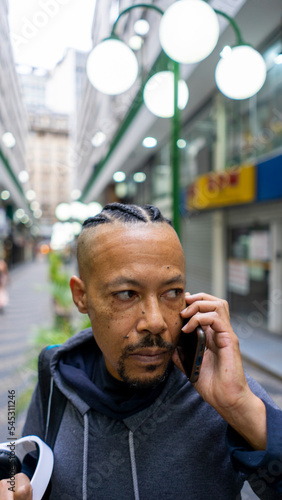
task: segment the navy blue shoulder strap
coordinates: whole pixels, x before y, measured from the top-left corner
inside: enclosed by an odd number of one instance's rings
[[[45,425],[45,442],[53,449],[66,404],[66,397],[61,393],[52,379],[50,368],[50,361],[54,354],[54,350],[59,346],[48,346],[42,350],[39,356],[38,367],[38,377],[41,394],[43,409],[43,414]]]

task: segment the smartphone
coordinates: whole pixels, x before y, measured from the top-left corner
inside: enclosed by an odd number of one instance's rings
[[[185,333],[181,331],[179,340],[177,348],[178,352],[182,365],[187,377],[189,378],[190,382],[194,383],[198,380],[204,354],[206,342],[205,334],[201,327],[197,327],[193,332],[189,333]],[[187,320],[184,322],[187,323]]]

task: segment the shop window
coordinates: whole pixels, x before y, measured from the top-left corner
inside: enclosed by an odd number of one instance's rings
[[[269,276],[271,262],[270,239],[270,232],[268,227],[256,227],[254,228],[233,228],[229,230],[228,245],[228,291],[230,307],[232,313],[241,317],[254,327],[266,327],[269,313],[268,306]]]
[[[275,57],[280,49],[280,43],[278,40],[265,50],[263,54],[265,60],[268,68],[267,77],[264,85],[258,94],[249,99],[241,101],[234,101],[223,97],[226,113],[226,166],[236,165],[251,160],[257,159],[272,152],[274,150],[282,146],[282,64],[275,64]]]

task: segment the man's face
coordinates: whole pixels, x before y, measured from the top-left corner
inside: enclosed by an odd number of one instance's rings
[[[82,284],[84,289],[83,298],[84,309],[79,306],[80,312],[87,312],[90,318],[95,340],[103,353],[107,369],[114,377],[139,387],[151,386],[163,378],[177,342],[182,322],[179,312],[185,307],[184,293],[185,285],[185,261],[183,251],[175,232],[168,224],[161,223],[149,225],[138,224],[134,225],[106,224],[97,228],[92,232],[93,244],[87,256],[89,263],[89,274]]]

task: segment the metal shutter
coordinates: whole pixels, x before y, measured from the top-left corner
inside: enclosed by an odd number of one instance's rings
[[[186,290],[192,293],[195,293],[203,291],[207,293],[212,293],[212,240],[213,222],[212,213],[207,214],[200,214],[187,219],[182,219],[182,231],[181,238],[186,258]]]

